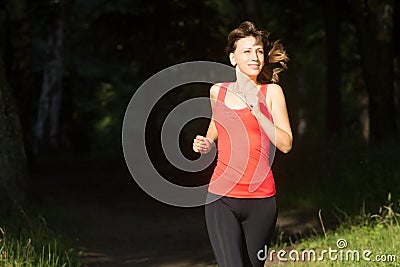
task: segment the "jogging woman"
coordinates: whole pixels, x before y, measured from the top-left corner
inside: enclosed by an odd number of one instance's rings
[[[230,32],[226,49],[229,58],[236,71],[236,81],[216,84],[211,87],[210,96],[213,115],[205,137],[198,134],[193,143],[193,150],[203,154],[209,152],[216,143],[219,157],[209,185],[209,197],[216,200],[205,206],[206,222],[211,244],[219,267],[264,266],[264,262],[259,252],[270,244],[277,219],[276,191],[271,166],[275,147],[286,154],[292,147],[292,134],[284,95],[282,89],[278,84],[278,73],[285,69],[288,58],[282,45],[279,41],[271,42],[267,32],[258,30],[252,22],[243,22],[239,27]]]

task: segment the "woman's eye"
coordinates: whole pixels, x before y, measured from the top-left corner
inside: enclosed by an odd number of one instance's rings
[[[249,53],[251,51],[249,50],[244,50],[244,53]]]
[[[259,50],[258,52],[259,54],[263,54],[265,52],[263,50]]]

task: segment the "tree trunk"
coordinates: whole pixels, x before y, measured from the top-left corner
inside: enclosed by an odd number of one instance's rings
[[[349,2],[353,12],[358,35],[362,66],[363,74],[368,93],[369,105],[370,129],[371,141],[376,141],[388,137],[392,137],[396,135],[396,123],[394,99],[394,77],[393,54],[393,0],[380,1],[376,0],[358,0]]]
[[[4,63],[2,56],[2,52],[0,49],[0,149],[1,147],[0,156],[0,213],[4,213],[11,209],[13,204],[19,204],[23,202],[25,198],[27,175],[27,168],[21,128],[18,113],[11,90],[7,83],[5,72]]]
[[[393,29],[394,45],[394,66],[395,86],[395,99],[396,107],[397,129],[400,128],[400,1],[394,1],[393,20],[393,25],[394,25]]]
[[[325,18],[326,40],[327,73],[326,82],[326,122],[327,136],[332,137],[341,134],[342,129],[341,118],[341,93],[340,89],[341,83],[341,72],[340,68],[341,64],[340,47],[340,35],[339,33],[340,23],[338,15],[337,0],[327,0],[325,3]]]
[[[63,36],[63,1],[62,0],[53,3],[54,13],[54,22],[49,29],[46,59],[43,75],[42,89],[39,100],[38,111],[35,128],[35,139],[36,137],[35,152],[37,153],[41,150],[49,147],[54,148],[58,146],[59,122],[60,112],[61,108],[63,63],[62,58]]]
[[[28,162],[32,162],[33,131],[32,133],[33,125],[34,95],[35,91],[33,87],[34,81],[34,76],[32,58],[31,18],[28,11],[27,2],[24,0],[6,1],[6,8],[8,16],[7,25],[7,37],[8,41],[7,46],[5,62],[8,80],[10,86],[13,90],[19,113],[24,139],[24,147],[28,158]]]

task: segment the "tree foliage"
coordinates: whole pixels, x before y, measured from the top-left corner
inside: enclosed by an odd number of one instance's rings
[[[322,140],[334,132],[347,138],[366,139],[371,135],[386,138],[385,133],[397,134],[396,123],[398,119],[398,91],[399,77],[397,67],[391,63],[398,55],[394,52],[396,24],[392,20],[398,18],[398,3],[394,1],[346,1],[327,1],[334,6],[327,6],[319,1],[309,1],[302,3],[295,1],[248,1],[226,0],[189,1],[169,0],[164,1],[124,0],[111,1],[101,0],[65,0],[62,81],[62,99],[59,116],[58,149],[71,148],[82,152],[107,150],[119,152],[121,124],[125,108],[135,91],[147,78],[166,67],[182,62],[196,60],[209,60],[229,64],[224,49],[227,33],[244,20],[256,21],[260,27],[270,31],[272,39],[282,39],[291,59],[288,72],[283,74],[282,84],[286,95],[293,128],[297,140]],[[1,34],[9,41],[6,55],[20,55],[31,63],[21,68],[28,82],[21,84],[17,82],[17,73],[12,68],[18,57],[6,59],[7,73],[17,98],[21,116],[25,135],[31,137],[32,125],[37,119],[47,48],[48,33],[54,19],[54,1],[39,0],[26,2],[27,14],[24,28],[29,30],[29,39],[17,40],[11,33],[15,30],[10,10],[6,14]],[[192,93],[178,91],[163,98],[159,116],[175,103],[199,95],[207,96],[207,88],[200,88]],[[33,144],[25,139],[28,150]],[[26,46],[27,40],[31,40],[31,48]]]

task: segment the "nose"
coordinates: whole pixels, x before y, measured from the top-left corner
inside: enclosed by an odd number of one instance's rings
[[[258,51],[253,51],[251,54],[251,60],[258,62],[259,62],[259,56],[257,52]]]

